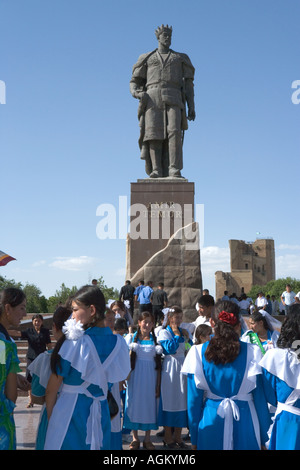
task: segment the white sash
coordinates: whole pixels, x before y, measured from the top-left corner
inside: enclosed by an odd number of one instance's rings
[[[280,413],[283,411],[286,411],[293,414],[300,416],[300,408],[297,408],[292,405],[287,405],[286,403],[278,402],[277,409],[275,415],[275,417]]]
[[[236,403],[237,400],[244,401],[248,401],[256,438],[259,449],[260,447],[260,432],[259,423],[253,400],[252,394],[238,394],[229,398],[220,397],[216,395],[209,391],[206,395],[207,399],[218,400],[222,400],[218,406],[217,413],[220,417],[224,419],[223,446],[223,450],[233,450],[233,419],[239,422],[240,416],[239,408]]]
[[[275,417],[280,413],[283,411],[286,411],[295,415],[300,416],[300,408],[293,406],[296,401],[300,398],[300,390],[298,389],[294,389],[288,397],[285,403],[279,402],[278,403],[275,415]]]

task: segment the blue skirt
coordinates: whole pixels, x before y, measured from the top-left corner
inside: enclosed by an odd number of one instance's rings
[[[187,410],[181,411],[174,411],[176,412],[164,411],[162,408],[162,401],[160,398],[158,417],[158,425],[161,426],[176,427],[183,428],[188,426]]]

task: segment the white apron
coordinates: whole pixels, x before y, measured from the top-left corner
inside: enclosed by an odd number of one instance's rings
[[[186,377],[180,372],[185,359],[185,342],[181,342],[175,354],[168,355],[164,355],[161,378],[161,389],[162,407],[163,411],[172,412],[187,411],[187,384]],[[159,341],[168,340],[172,339],[171,333],[165,329],[159,331]]]

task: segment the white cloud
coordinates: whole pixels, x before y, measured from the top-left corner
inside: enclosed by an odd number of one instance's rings
[[[220,271],[219,270],[227,272],[230,271],[230,252],[229,248],[223,248],[215,246],[209,246],[201,249],[201,268],[202,272],[210,275],[214,275],[216,271]]]
[[[120,267],[122,268],[118,268],[116,272],[116,276],[124,277],[126,273],[126,268],[124,267]]]
[[[295,278],[300,279],[300,244],[281,244],[277,247],[276,254],[277,254],[275,262],[276,270],[276,278],[294,277]]]
[[[300,250],[300,245],[281,244],[278,246],[278,250],[289,250],[296,251]]]
[[[39,267],[46,264],[46,261],[44,260],[40,260],[35,262],[32,264],[32,267]]]
[[[201,269],[203,284],[203,288],[208,288],[211,295],[215,296],[215,272],[221,270],[219,271],[230,272],[230,252],[229,248],[223,248],[215,246],[208,246],[202,248],[200,253],[201,259]]]
[[[77,257],[56,257],[55,260],[48,266],[63,270],[74,271],[79,271],[89,269],[93,267],[97,261],[96,258],[85,256],[81,256]]]
[[[276,277],[278,278],[293,277],[299,279],[300,277],[300,253],[294,253],[292,254],[288,254],[277,256],[275,261],[276,271]]]

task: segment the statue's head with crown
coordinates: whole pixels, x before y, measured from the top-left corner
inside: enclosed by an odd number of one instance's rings
[[[160,47],[167,52],[171,44],[172,30],[172,26],[164,25],[162,25],[156,29],[155,32],[156,37],[159,43],[159,49]]]
[[[159,39],[160,35],[163,33],[165,33],[171,37],[172,35],[172,26],[166,25],[166,26],[162,24],[160,27],[159,25],[155,31],[156,38]]]

